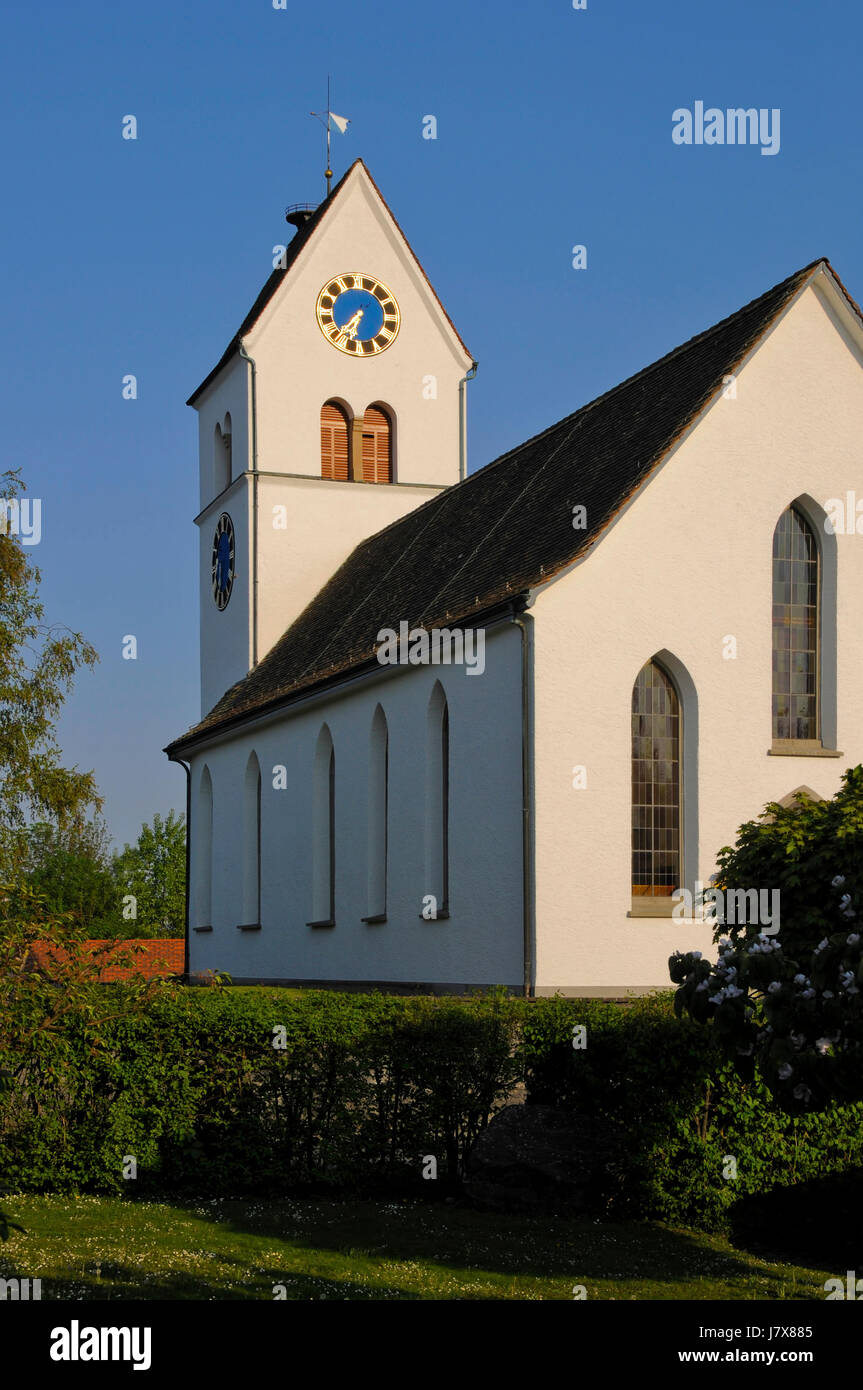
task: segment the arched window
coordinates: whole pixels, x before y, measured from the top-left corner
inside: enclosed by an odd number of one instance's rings
[[[820,739],[819,642],[820,567],[818,543],[813,529],[799,508],[792,505],[781,516],[774,531],[773,552],[772,728],[774,741],[816,741]]]
[[[212,925],[212,842],[213,820],[213,796],[211,776],[207,766],[202,771],[198,792],[196,827],[196,841],[195,910],[194,915],[195,925],[199,927]]]
[[[217,423],[214,434],[213,491],[214,496],[218,496],[229,484],[231,480],[231,434],[224,435],[221,425]]]
[[[318,739],[313,770],[312,847],[313,902],[312,906],[313,918],[310,926],[331,926],[335,924],[335,761],[333,741],[328,727],[324,724]]]
[[[428,706],[426,752],[426,877],[423,897],[434,897],[435,916],[448,915],[449,901],[449,771],[450,765],[448,704],[439,681],[435,686]]]
[[[230,412],[227,412],[222,427],[222,440],[225,462],[226,486],[232,481],[233,474],[232,463],[232,425]]]
[[[349,480],[349,424],[347,415],[343,408],[331,401],[324,404],[321,410],[321,477],[339,480]]]
[[[261,919],[261,771],[256,755],[252,752],[247,763],[244,782],[244,845],[243,868],[243,925],[248,926],[260,925]]]
[[[644,665],[635,682],[632,697],[632,894],[634,911],[640,911],[646,899],[669,899],[682,882],[681,823],[681,725],[679,697],[671,676],[653,659]]]
[[[379,704],[372,720],[370,743],[368,826],[368,916],[363,920],[370,922],[385,920],[387,899],[388,819],[388,730],[386,718]]]
[[[362,441],[362,480],[366,482],[387,483],[392,482],[392,424],[389,416],[380,406],[370,405],[366,410],[363,418]]]

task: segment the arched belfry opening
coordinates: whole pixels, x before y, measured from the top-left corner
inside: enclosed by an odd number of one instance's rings
[[[362,457],[361,480],[365,482],[380,483],[391,483],[393,479],[393,424],[391,412],[380,403],[368,405],[364,414],[362,425]]]
[[[320,423],[321,443],[321,476],[328,479],[346,481],[350,478],[350,424],[347,412],[340,403],[330,399],[322,406]]]

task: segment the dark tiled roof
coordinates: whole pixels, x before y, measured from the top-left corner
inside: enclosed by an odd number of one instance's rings
[[[206,717],[167,751],[177,751],[196,736],[236,721],[374,659],[377,631],[406,620],[413,626],[443,626],[470,620],[546,580],[586,552],[748,353],[822,261],[813,262],[746,306],[588,404],[361,543],[253,671],[227,691]],[[587,508],[587,529],[574,530],[572,508],[580,504]]]
[[[462,347],[470,358],[469,352],[436,293],[392,212],[362,159],[356,159],[333,189],[329,197],[320,203],[307,221],[299,227],[285,251],[284,264],[273,270],[236,333],[215,366],[190,396],[186,404],[192,406],[238,350],[242,339],[251,329],[290,271],[300,252],[312,237],[327,213],[333,206],[352,172],[358,165],[362,167],[414,259],[430,290]]]

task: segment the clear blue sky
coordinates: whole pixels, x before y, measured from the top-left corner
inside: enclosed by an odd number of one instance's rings
[[[372,172],[479,365],[470,390],[470,462],[473,469],[580,405],[818,256],[829,255],[852,294],[863,300],[863,135],[860,108],[863,13],[852,0],[728,0],[722,5],[596,0],[575,12],[569,0],[357,4],[259,0],[24,5],[20,0],[0,20],[4,206],[2,223],[4,463],[21,467],[31,494],[43,498],[43,539],[36,549],[48,617],[85,633],[102,655],[95,673],[81,675],[60,725],[65,758],[97,774],[111,831],[120,844],[157,810],[184,806],[184,774],[160,750],[198,717],[196,550],[196,416],[183,402],[217,359],[270,271],[273,245],[286,239],[284,204],[323,196],[322,129],[307,113],[325,107],[327,71],[333,73],[333,110],[353,118],[346,136],[333,135],[336,176],[359,154]],[[764,157],[758,147],[676,146],[671,140],[673,110],[701,100],[708,106],[781,109],[781,152]],[[139,660],[123,661],[120,642],[127,632],[138,636]],[[137,375],[139,400],[122,400],[121,378]],[[572,270],[572,245],[587,245],[588,269]],[[120,138],[126,114],[138,119],[138,140]],[[420,137],[426,114],[438,118],[437,141]]]

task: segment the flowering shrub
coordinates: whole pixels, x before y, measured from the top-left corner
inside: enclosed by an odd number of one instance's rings
[[[704,1230],[729,1230],[740,1202],[746,1202],[748,1220],[760,1215],[758,1202],[776,1188],[799,1192],[805,1204],[812,1183],[830,1174],[838,1178],[863,1167],[863,1104],[830,1103],[823,1109],[791,1113],[771,1094],[761,1074],[743,1079],[724,1053],[715,1029],[674,1015],[672,990],[622,1006],[595,1000],[552,998],[533,1003],[523,1025],[528,1101],[558,1106],[601,1119],[618,1131],[620,1147],[606,1173],[598,1210],[620,1218],[655,1219]],[[831,1249],[839,1249],[835,1208],[821,1223],[823,1236]],[[573,1049],[573,1024],[586,1025],[586,1049]],[[735,1170],[729,1174],[728,1158],[735,1159]]]
[[[863,1099],[863,950],[858,912],[863,912],[863,767],[845,773],[841,790],[832,801],[799,800],[792,808],[771,803],[760,820],[742,826],[736,850],[723,849],[716,881],[724,888],[768,883],[782,892],[781,930],[774,936],[748,925],[717,929],[718,960],[705,960],[700,952],[676,953],[668,961],[672,981],[678,985],[674,1010],[699,1022],[711,1024],[722,1047],[742,1077],[751,1078],[757,1066],[776,1098],[789,1110],[821,1109],[832,1099],[847,1101]]]

